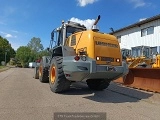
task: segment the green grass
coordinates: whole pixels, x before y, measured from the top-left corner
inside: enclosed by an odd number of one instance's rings
[[[0,69],[7,67],[5,66],[0,66]]]
[[[9,67],[5,66],[0,66],[0,72],[1,72],[5,71],[9,69]]]

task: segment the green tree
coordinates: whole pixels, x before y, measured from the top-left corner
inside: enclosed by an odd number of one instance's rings
[[[47,49],[40,51],[39,54],[40,59],[42,56],[50,56],[50,54]]]
[[[36,61],[36,60],[41,58],[46,52],[46,50],[44,50],[44,48],[42,44],[41,43],[41,39],[39,38],[33,37],[29,42],[27,45],[31,50],[31,55],[28,61],[29,62]]]
[[[13,48],[12,49],[11,45],[8,40],[0,36],[0,64],[1,62],[1,61],[5,61],[5,53],[6,55],[6,62],[9,62],[10,58],[14,58],[15,56],[15,52]]]
[[[33,51],[31,52],[37,53],[44,49],[42,44],[41,43],[41,39],[39,38],[33,37],[30,42],[29,42],[27,46]]]
[[[29,47],[25,46],[20,46],[17,50],[16,55],[16,59],[18,59],[21,63],[23,67],[26,65],[28,65],[30,57],[31,58],[32,57],[31,50]]]
[[[26,45],[28,46],[20,46],[17,50],[16,57],[22,64],[22,66],[28,65],[29,62],[33,62],[37,60],[42,58],[42,56],[48,56],[49,54],[47,50],[48,49],[42,50],[44,49],[42,43],[41,45],[41,41],[40,38],[33,37],[30,42]]]

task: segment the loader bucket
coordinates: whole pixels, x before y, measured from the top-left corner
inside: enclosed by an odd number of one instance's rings
[[[122,84],[124,84],[123,79],[123,77],[121,77],[115,80],[114,81],[114,82]]]
[[[160,92],[160,69],[152,68],[129,68],[129,72],[123,80],[124,83],[123,84],[127,86],[140,89],[148,91],[156,92]]]

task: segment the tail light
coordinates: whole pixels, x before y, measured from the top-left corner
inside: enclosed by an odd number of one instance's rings
[[[79,61],[80,57],[78,55],[73,58],[77,61]]]
[[[82,48],[78,49],[77,54],[78,52],[77,57],[76,55],[74,59],[77,61],[80,59],[83,61],[86,61],[87,59],[87,47]]]

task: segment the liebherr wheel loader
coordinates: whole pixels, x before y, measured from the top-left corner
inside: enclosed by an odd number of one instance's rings
[[[93,25],[91,30],[87,30],[85,26],[78,23],[72,22],[71,21],[63,22],[62,23],[61,27],[54,29],[51,34],[51,42],[49,50],[52,56],[48,57],[44,56],[41,62],[39,69],[39,77],[41,82],[45,82],[49,81],[51,92],[59,93],[67,90],[72,82],[81,81],[86,81],[89,88],[96,90],[102,90],[107,88],[112,80],[114,80],[128,73],[128,67],[126,63],[122,61],[122,57],[119,44],[117,39],[115,36],[100,32],[99,31],[96,25],[100,19],[100,14],[95,21]],[[54,42],[56,45],[52,48]]]
[[[132,56],[130,60],[126,58],[127,63],[131,62],[132,63],[128,64],[129,69],[129,73],[123,77],[116,80],[115,82],[121,83],[124,85],[131,87],[145,90],[150,91],[156,92],[160,92],[160,55],[158,55],[156,51],[155,53],[152,49],[157,47],[142,46],[138,46],[136,47],[132,47]]]

